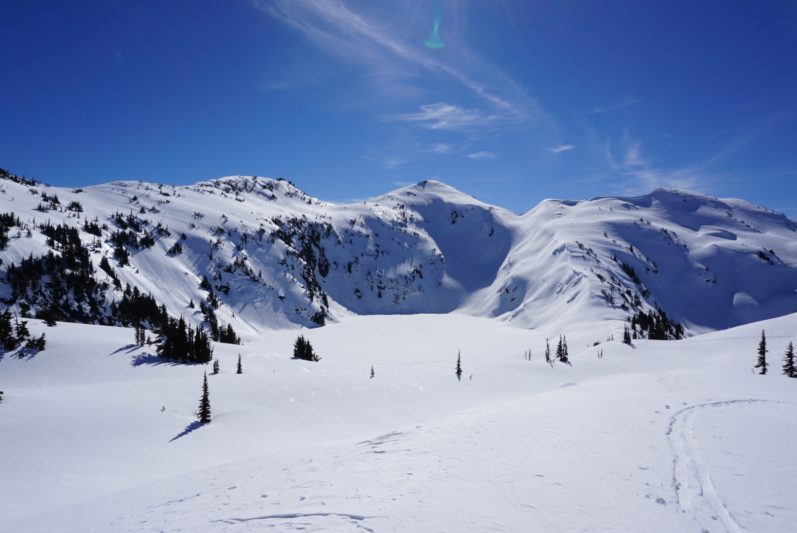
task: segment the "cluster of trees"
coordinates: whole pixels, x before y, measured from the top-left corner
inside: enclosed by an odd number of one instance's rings
[[[315,352],[309,340],[308,340],[301,334],[296,340],[294,344],[293,355],[294,358],[314,362],[320,361],[320,357]]]
[[[213,351],[208,334],[201,328],[195,329],[188,325],[183,318],[176,319],[170,317],[160,326],[159,335],[159,344],[157,350],[158,355],[167,360],[183,363],[200,364],[207,363],[212,360]]]
[[[684,334],[684,329],[682,325],[670,319],[664,311],[660,309],[656,309],[646,313],[640,310],[631,317],[629,326],[624,327],[623,342],[630,345],[632,339],[647,338],[653,340],[675,340],[683,338]]]
[[[555,353],[555,359],[562,363],[569,364],[569,351],[567,343],[566,336],[560,334]],[[554,360],[552,357],[549,340],[546,338],[546,345],[544,354],[545,356],[546,363],[553,365]]]
[[[59,254],[50,251],[45,255],[36,258],[30,256],[19,263],[10,265],[6,270],[5,277],[11,292],[10,297],[2,302],[8,305],[18,303],[23,315],[27,315],[33,309],[37,315],[49,321],[64,320],[86,323],[96,322],[102,314],[105,303],[104,292],[108,285],[97,282],[89,250],[81,243],[77,229],[63,225],[55,226],[46,223],[41,229],[51,247],[59,250]]]
[[[790,341],[786,348],[784,355],[782,369],[782,373],[788,377],[793,378],[797,378],[797,366],[795,365],[794,346]],[[757,362],[755,366],[761,375],[765,375],[768,371],[769,364],[765,355],[768,353],[767,342],[765,331],[762,331],[761,339],[758,346],[757,355]]]
[[[211,337],[214,341],[223,343],[234,344],[240,344],[240,338],[236,333],[231,324],[224,325],[220,323],[216,316],[215,311],[212,305],[203,301],[200,304],[200,309],[209,328]]]
[[[0,251],[5,249],[9,242],[8,232],[13,227],[20,226],[20,221],[13,213],[4,213],[0,214]]]
[[[44,333],[38,337],[33,337],[27,327],[27,322],[14,318],[12,323],[12,315],[7,309],[0,314],[0,344],[3,350],[7,352],[24,345],[25,349],[37,352],[45,349],[46,342]]]

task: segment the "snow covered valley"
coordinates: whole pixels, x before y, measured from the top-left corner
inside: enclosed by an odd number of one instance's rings
[[[215,344],[221,372],[208,377],[212,422],[201,427],[195,423],[203,376],[211,365],[169,364],[153,356],[154,347],[135,347],[133,329],[64,323],[49,328],[36,319],[29,322],[32,333],[46,332],[48,349],[23,359],[9,352],[0,360],[0,387],[6,392],[0,411],[0,532],[220,531],[791,531],[797,520],[793,450],[797,437],[797,382],[779,373],[785,344],[797,339],[797,314],[674,341],[636,340],[633,347],[619,342],[622,331],[603,322],[567,331],[572,365],[544,363],[544,335],[484,317],[448,315],[351,316],[335,324],[304,332],[322,358],[318,363],[291,359],[295,330],[268,331],[242,345]],[[765,377],[753,372],[761,330],[767,330],[770,371]],[[464,369],[460,382],[454,372],[459,349]],[[239,353],[244,373],[234,373]]]

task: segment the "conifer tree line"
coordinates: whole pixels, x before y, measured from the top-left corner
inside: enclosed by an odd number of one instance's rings
[[[28,350],[36,352],[44,350],[46,345],[45,335],[43,332],[39,337],[32,336],[27,326],[27,321],[21,320],[12,316],[10,311],[7,308],[4,312],[0,313],[0,347],[6,352],[14,350],[21,346]]]
[[[762,375],[766,375],[770,365],[767,360],[766,356],[769,351],[767,345],[766,331],[762,331],[761,338],[758,345],[756,364],[754,368],[758,369],[758,374]],[[794,343],[790,341],[786,347],[783,358],[782,374],[791,378],[797,378],[797,365],[795,364]]]

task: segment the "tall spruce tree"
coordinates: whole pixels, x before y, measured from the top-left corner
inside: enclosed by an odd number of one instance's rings
[[[458,355],[455,372],[458,379],[459,380],[461,381],[462,370],[461,363],[461,353],[462,352],[458,351]]]
[[[623,337],[623,341],[622,341],[624,344],[631,345],[632,341],[630,333],[628,326],[625,326],[624,329]]]
[[[547,338],[546,340],[545,357],[546,363],[551,364],[552,362],[551,357],[551,353],[549,341]]]
[[[237,365],[236,374],[243,374],[242,369],[241,356],[242,355],[238,354],[238,358]]]
[[[566,337],[562,335],[560,342],[561,349],[558,352],[558,358],[561,363],[569,364],[569,353],[567,345]]]
[[[199,423],[204,425],[211,423],[211,410],[209,398],[209,392],[207,379],[207,375],[205,372],[204,377],[201,400],[200,399],[199,409],[197,413]]]
[[[787,347],[784,357],[784,364],[782,368],[783,374],[791,378],[797,378],[797,369],[795,366],[794,353],[794,349],[793,344],[794,343],[790,342]]]
[[[217,375],[219,372],[219,363],[218,359],[214,359],[212,369],[212,375]]]
[[[766,353],[768,352],[767,348],[766,343],[765,331],[762,331],[761,339],[759,343],[758,350],[758,356],[757,363],[754,368],[759,368],[759,375],[766,375],[767,371],[768,364],[766,360]]]
[[[370,378],[368,379],[373,379],[375,376],[374,368],[372,364],[371,366],[370,373]]]

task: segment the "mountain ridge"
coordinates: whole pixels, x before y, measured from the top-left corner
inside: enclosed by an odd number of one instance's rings
[[[352,314],[463,313],[509,321],[521,327],[559,329],[602,320],[612,332],[635,314],[661,309],[692,332],[723,328],[797,311],[797,247],[794,243],[797,224],[786,216],[741,200],[721,199],[685,191],[661,189],[636,197],[599,197],[581,201],[545,200],[521,215],[486,203],[440,181],[427,180],[358,202],[334,203],[314,198],[287,180],[252,176],[229,176],[180,186],[124,180],[73,190],[5,178],[0,196],[0,211],[13,213],[21,223],[8,228],[9,246],[2,252],[2,296],[13,309],[34,314],[45,304],[56,307],[81,304],[69,293],[54,303],[43,282],[29,295],[12,294],[6,276],[8,265],[58,249],[41,233],[44,223],[82,228],[80,239],[90,250],[96,278],[106,285],[103,296],[108,305],[120,297],[108,274],[95,268],[104,256],[120,281],[152,295],[173,314],[202,325],[207,318],[189,304],[215,299],[220,320],[251,336],[264,328],[315,326]],[[96,225],[95,235],[85,232],[89,220]],[[129,255],[129,265],[121,265],[120,255]]]

